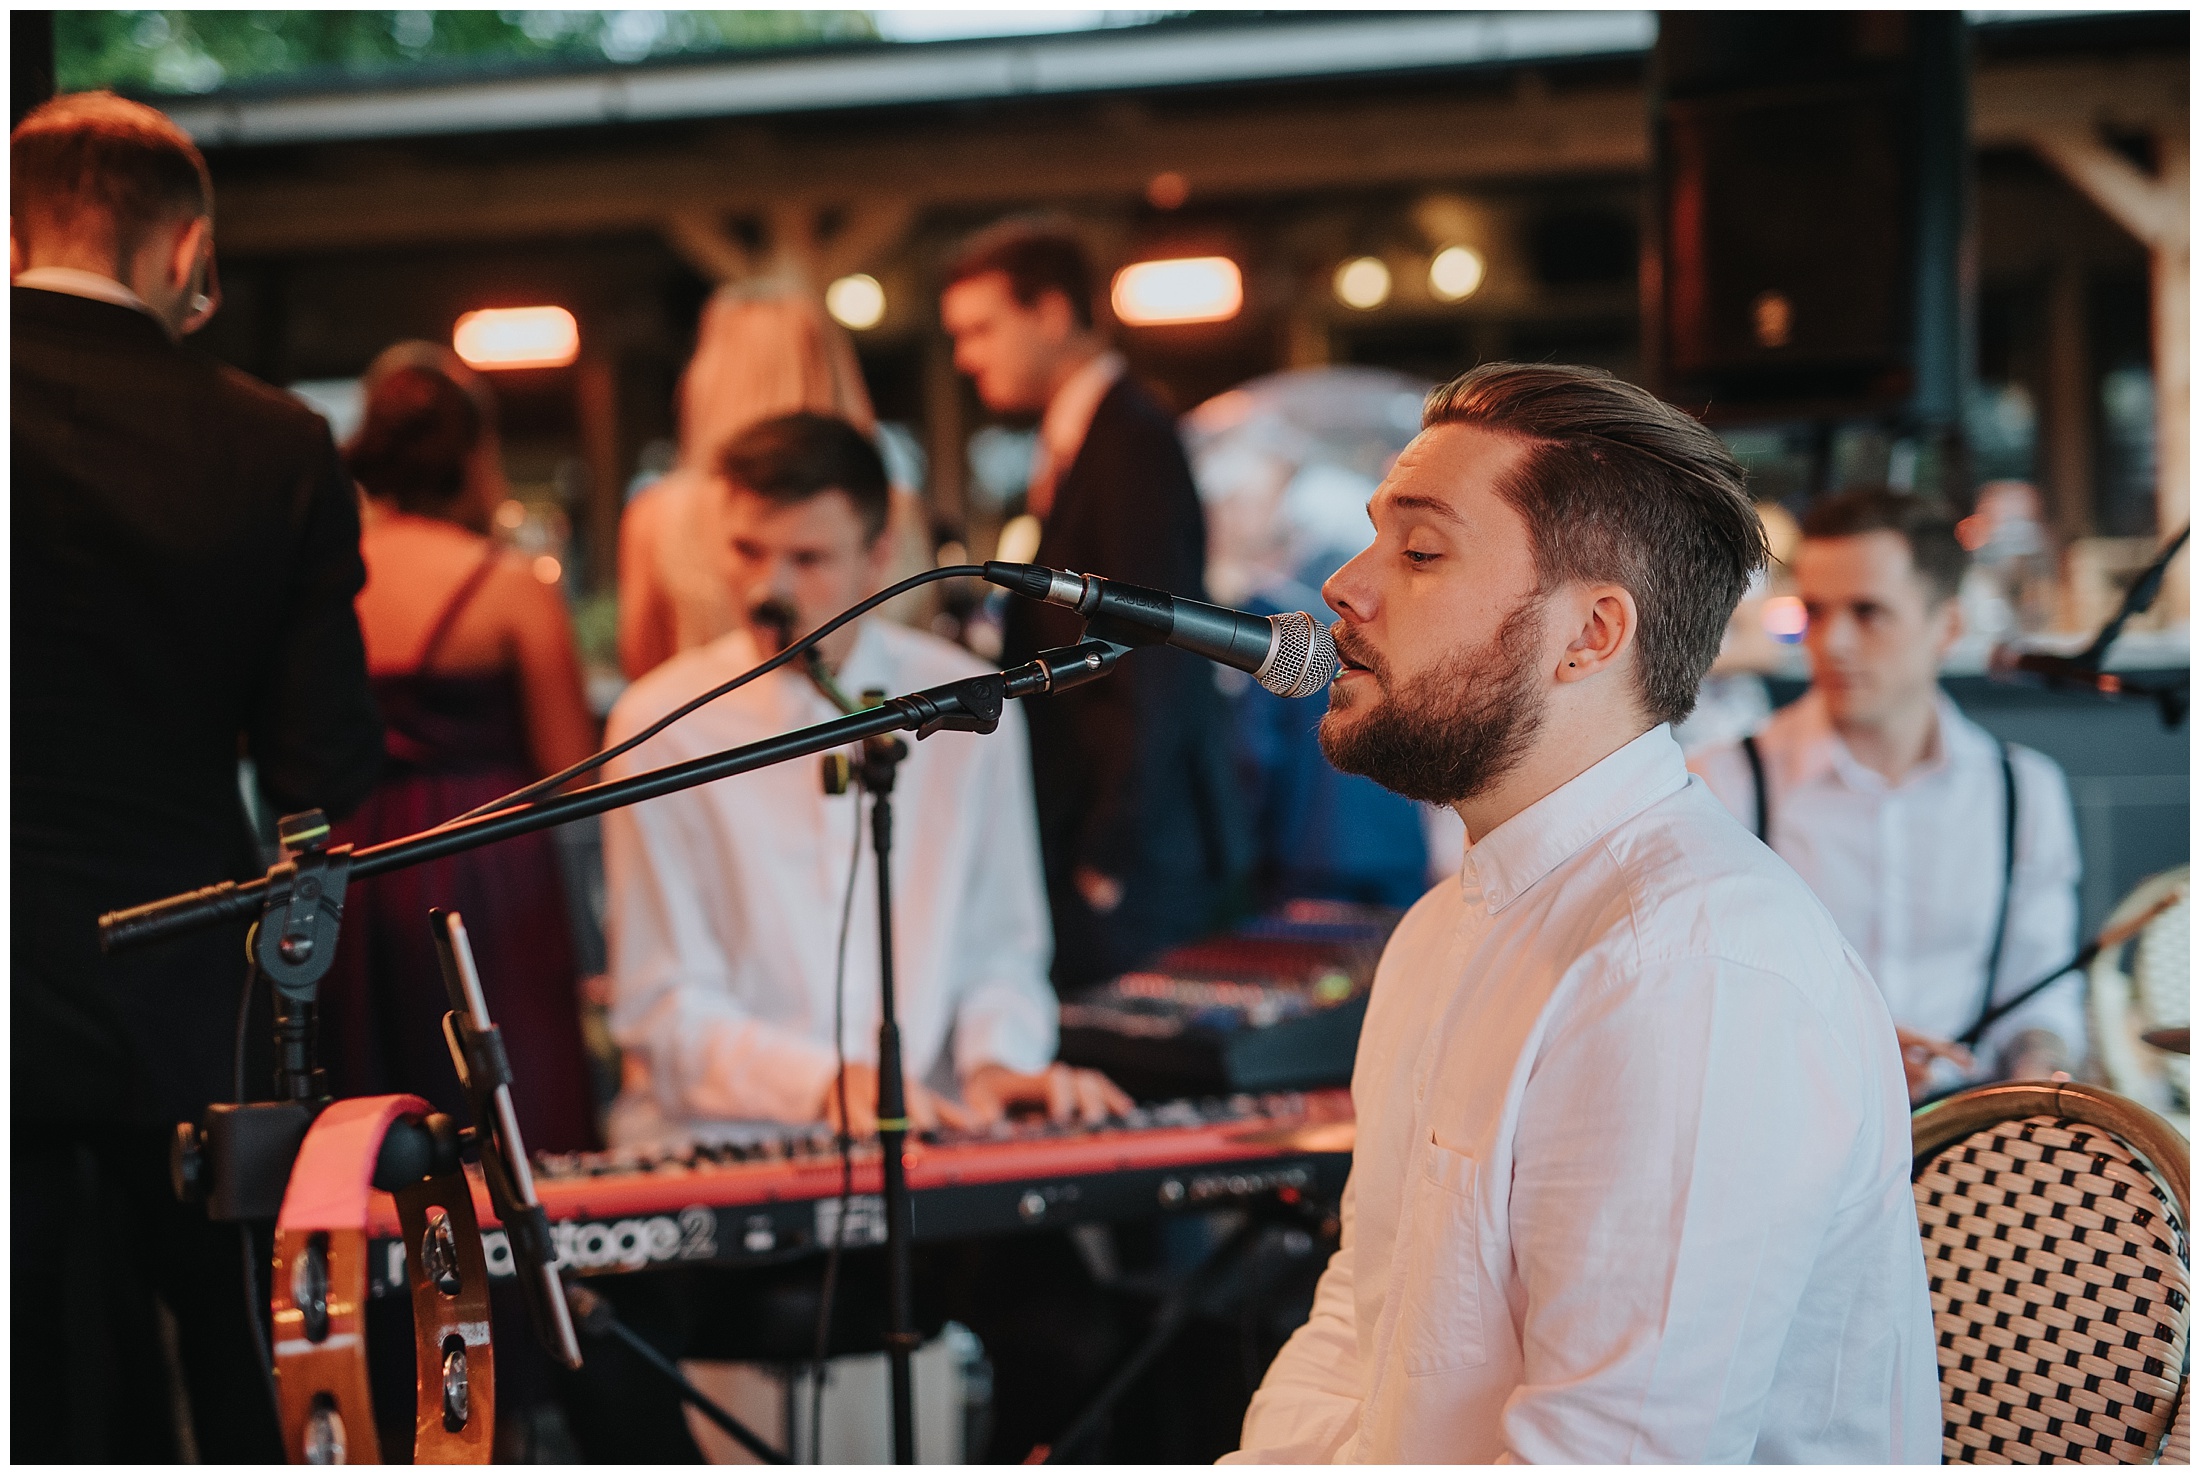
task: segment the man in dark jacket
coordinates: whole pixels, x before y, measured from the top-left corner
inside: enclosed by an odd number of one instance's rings
[[[279,810],[348,808],[373,784],[381,746],[352,600],[364,581],[355,502],[323,421],[290,398],[185,349],[180,338],[212,312],[211,191],[203,161],[186,136],[159,112],[102,93],[61,97],[31,113],[12,136],[11,224],[13,581],[12,994],[13,1456],[25,1460],[280,1459],[264,1354],[251,1343],[248,1241],[176,1201],[166,1179],[173,1125],[232,1095],[244,968],[241,927],[107,959],[94,927],[99,913],[262,869],[240,797],[240,756]],[[248,1091],[265,1093],[265,1063],[242,1078]]]
[[[1209,666],[1187,653],[1156,648],[1123,660],[1106,680],[1030,704],[1030,727],[1042,844],[1056,938],[1054,982],[1065,993],[1114,975],[1212,927],[1247,848],[1227,758],[1226,716]],[[1028,507],[1044,528],[1035,562],[1204,599],[1204,522],[1170,411],[1131,379],[1094,324],[1092,271],[1076,237],[1048,223],[1010,221],[974,238],[950,266],[941,306],[959,369],[972,376],[980,399],[996,413],[1043,414]],[[1072,612],[1018,602],[1008,613],[1003,656],[1011,664],[1076,638],[1080,624]]]

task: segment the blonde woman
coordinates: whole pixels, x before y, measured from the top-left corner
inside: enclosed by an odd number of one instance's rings
[[[722,450],[744,429],[761,420],[801,410],[837,416],[875,439],[876,420],[851,342],[811,293],[783,286],[724,287],[708,302],[680,393],[680,454],[672,472],[631,499],[622,521],[619,554],[620,604],[618,645],[621,667],[631,681],[679,652],[717,639],[738,625],[720,514],[724,491],[715,469]],[[908,545],[898,563],[924,559],[922,510],[915,495],[897,487],[892,519],[898,547]]]

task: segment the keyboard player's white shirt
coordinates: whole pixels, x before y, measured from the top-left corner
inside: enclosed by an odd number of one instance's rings
[[[1878,992],[1820,904],[1688,774],[1666,727],[1655,728],[1469,847],[1461,876],[1438,885],[1405,918],[1380,964],[1353,1077],[1357,1138],[1339,1249],[1321,1281],[1312,1317],[1283,1350],[1248,1410],[1239,1460],[1360,1462],[1933,1461],[1939,1460],[1941,1422],[1930,1305],[1910,1186],[1907,1097],[1891,1024]]]
[[[750,772],[604,815],[613,1032],[626,1056],[626,1083],[609,1121],[614,1145],[740,1132],[740,1124],[810,1122],[832,1076],[835,954],[857,824],[856,797],[825,795],[817,758]],[[894,790],[893,886],[897,1003],[907,1069],[952,1092],[958,1077],[987,1062],[1036,1071],[1054,1057],[1057,1001],[1047,980],[1051,951],[1023,717],[1011,702],[995,734],[944,732],[913,743]],[[830,719],[837,712],[806,677],[784,668],[698,710],[611,765],[614,778],[709,754]],[[852,696],[869,687],[899,695],[983,672],[970,654],[934,636],[868,619],[837,682]],[[739,630],[669,661],[631,686],[612,711],[606,739],[614,742],[757,663],[753,638]],[[876,878],[866,822],[847,948],[844,1037],[850,1061],[875,1062],[879,999]]]

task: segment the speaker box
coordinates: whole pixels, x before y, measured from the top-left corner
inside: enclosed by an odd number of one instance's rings
[[[1898,410],[1918,400],[1920,366],[1938,364],[1927,340],[1955,331],[1928,279],[1954,269],[1955,233],[1936,228],[1947,213],[1932,191],[1961,192],[1936,165],[1947,144],[1931,135],[1947,112],[1945,55],[1961,58],[1940,18],[1892,13],[1664,13],[1657,63],[1655,268],[1646,275],[1660,389],[1671,399],[1731,417],[1786,412],[1817,417]]]

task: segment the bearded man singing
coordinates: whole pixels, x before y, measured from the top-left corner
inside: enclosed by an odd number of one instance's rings
[[[1353,1079],[1359,1133],[1338,1250],[1322,1278],[1311,1318],[1283,1349],[1249,1408],[1236,1461],[1938,1461],[1941,1426],[1931,1314],[1911,1192],[1907,1092],[1894,1029],[1878,991],[1820,903],[1686,771],[1668,726],[1684,716],[1765,544],[1736,463],[1708,430],[1646,393],[1593,369],[1490,364],[1433,393],[1423,427],[1370,503],[1377,540],[1325,585],[1343,665],[1320,736],[1337,766],[1458,813],[1469,835],[1462,873],[1425,896],[1396,931],[1378,970]]]

